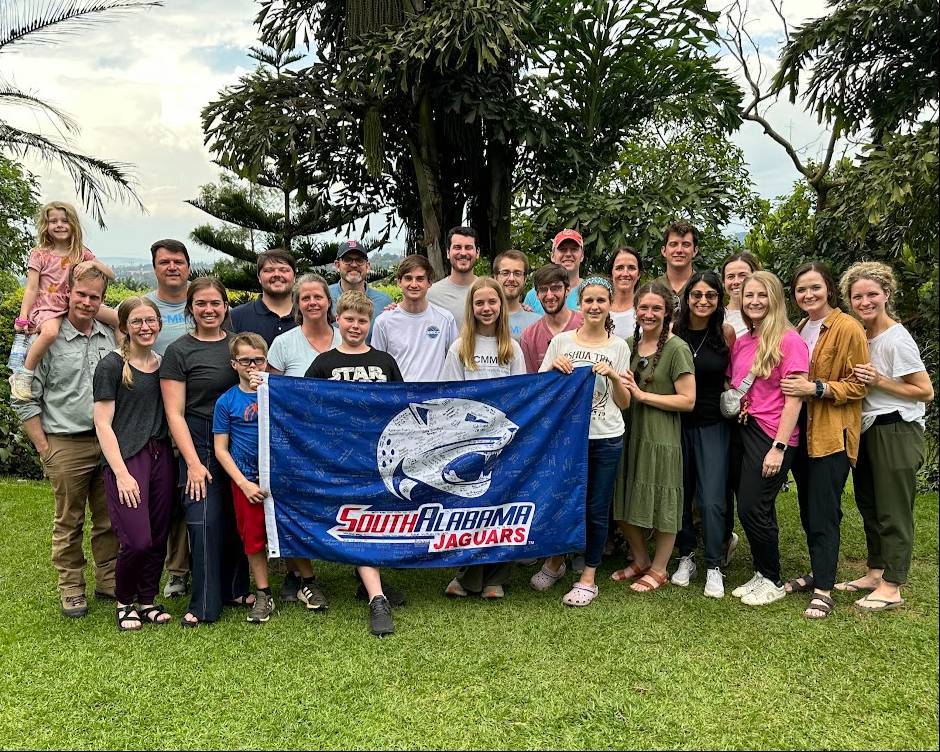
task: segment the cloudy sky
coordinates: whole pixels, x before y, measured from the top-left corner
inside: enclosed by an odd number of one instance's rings
[[[163,8],[113,15],[111,21],[58,39],[56,44],[25,45],[10,49],[3,59],[3,75],[25,90],[37,94],[73,115],[83,127],[75,145],[87,153],[134,165],[139,194],[148,211],[142,215],[136,208],[110,204],[107,214],[108,230],[101,231],[86,217],[87,244],[100,256],[145,256],[152,240],[162,237],[187,238],[192,227],[205,221],[207,216],[182,202],[197,195],[199,186],[214,180],[218,173],[204,146],[198,112],[223,86],[233,83],[253,66],[245,51],[256,41],[252,21],[257,9],[253,0],[166,0]],[[744,149],[758,191],[768,199],[787,191],[798,175],[784,153],[753,124],[745,124],[733,139]],[[782,101],[771,109],[771,121],[809,155],[818,154],[824,146],[825,135],[812,117]],[[751,28],[771,63],[780,39],[780,25],[768,0],[750,1]],[[36,163],[27,164],[41,179],[43,200],[61,199],[77,201],[70,181],[65,174]],[[790,0],[784,8],[791,25],[825,13],[825,0]],[[13,122],[52,134],[48,124],[19,112]],[[211,262],[217,256],[188,241],[194,257]],[[725,5],[709,0],[716,9]]]

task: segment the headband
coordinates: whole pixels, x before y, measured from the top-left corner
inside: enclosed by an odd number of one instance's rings
[[[585,278],[582,282],[579,289],[579,295],[587,287],[596,285],[604,287],[607,290],[611,297],[613,296],[613,290],[612,283],[604,277],[596,276]]]

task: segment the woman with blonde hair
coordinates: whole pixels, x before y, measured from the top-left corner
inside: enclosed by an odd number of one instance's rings
[[[174,461],[160,389],[160,357],[152,349],[162,327],[161,313],[155,302],[145,297],[130,297],[118,307],[118,325],[125,338],[119,350],[109,353],[98,364],[93,378],[94,420],[99,442],[106,462],[104,481],[110,519],[120,545],[115,568],[116,623],[120,630],[140,630],[143,621],[157,625],[165,624],[171,618],[163,607],[154,603],[162,570],[171,518],[175,481]]]
[[[855,580],[836,584],[836,589],[846,592],[871,591],[854,603],[858,608],[868,611],[890,610],[903,605],[899,587],[906,582],[912,556],[913,538],[913,508],[916,490],[916,475],[924,456],[925,403],[933,400],[934,390],[917,345],[905,327],[896,320],[892,305],[898,288],[891,267],[877,262],[860,262],[849,267],[840,280],[842,295],[865,327],[871,361],[854,365],[854,375],[869,388],[862,405],[861,434],[858,461],[853,471],[855,499],[863,520],[868,555],[866,574]]]
[[[468,294],[461,333],[448,350],[442,376],[442,380],[475,380],[525,374],[526,370],[523,354],[519,344],[511,338],[506,300],[501,284],[492,278],[480,277],[472,285]],[[512,571],[511,564],[502,564],[474,566],[461,569],[446,588],[445,594],[454,597],[465,597],[470,593],[476,593],[487,599],[498,599],[504,596],[504,585]]]
[[[795,457],[799,434],[797,423],[802,403],[799,397],[784,395],[780,381],[789,376],[806,377],[809,368],[808,347],[788,320],[783,286],[776,276],[766,271],[756,271],[748,276],[742,286],[742,312],[748,331],[735,340],[727,373],[731,387],[744,391],[739,417],[744,453],[737,496],[739,518],[751,547],[755,575],[748,581],[731,592],[748,606],[765,605],[783,598],[786,593],[780,571],[779,534],[776,517],[775,500]]]

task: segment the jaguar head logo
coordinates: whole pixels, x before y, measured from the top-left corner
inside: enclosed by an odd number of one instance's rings
[[[387,425],[380,436],[377,448],[377,465],[384,483],[389,492],[401,499],[416,501],[430,488],[465,498],[476,498],[485,494],[490,485],[493,466],[502,449],[511,442],[518,428],[502,411],[484,403],[467,399],[436,399],[411,404],[395,416]]]

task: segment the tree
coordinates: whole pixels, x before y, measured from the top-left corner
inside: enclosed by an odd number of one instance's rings
[[[369,0],[263,0],[258,20],[263,40],[272,45],[303,44],[316,49],[316,60],[301,72],[328,121],[337,124],[334,144],[321,139],[317,164],[331,171],[340,192],[360,187],[346,172],[365,168],[371,176],[385,178],[372,195],[379,205],[390,202],[409,231],[408,246],[426,251],[438,273],[444,273],[443,236],[448,227],[468,221],[480,232],[483,251],[491,257],[510,245],[513,198],[523,186],[531,189],[529,207],[542,204],[558,173],[587,177],[608,168],[624,139],[660,112],[675,111],[681,100],[693,115],[727,125],[734,124],[739,93],[704,50],[714,18],[699,0],[623,3],[540,0],[531,4],[513,0],[390,0],[376,3]],[[346,149],[346,164],[323,159],[341,148]]]
[[[0,103],[15,105],[31,110],[47,118],[60,134],[58,138],[19,128],[0,118],[0,149],[18,159],[34,157],[46,164],[57,164],[67,171],[84,206],[102,228],[105,201],[118,200],[142,205],[131,185],[130,166],[123,163],[103,160],[77,151],[71,147],[70,140],[79,134],[79,125],[69,115],[35,95],[21,90],[0,76]],[[109,14],[140,8],[162,6],[162,2],[146,2],[138,0],[79,0],[74,2],[52,0],[43,3],[7,2],[0,8],[0,55],[15,45],[48,42],[60,35],[78,31],[97,21],[105,20]]]
[[[0,155],[0,267],[8,272],[23,273],[28,252],[35,242],[33,231],[34,218],[38,211],[39,186],[35,177],[19,165]]]

